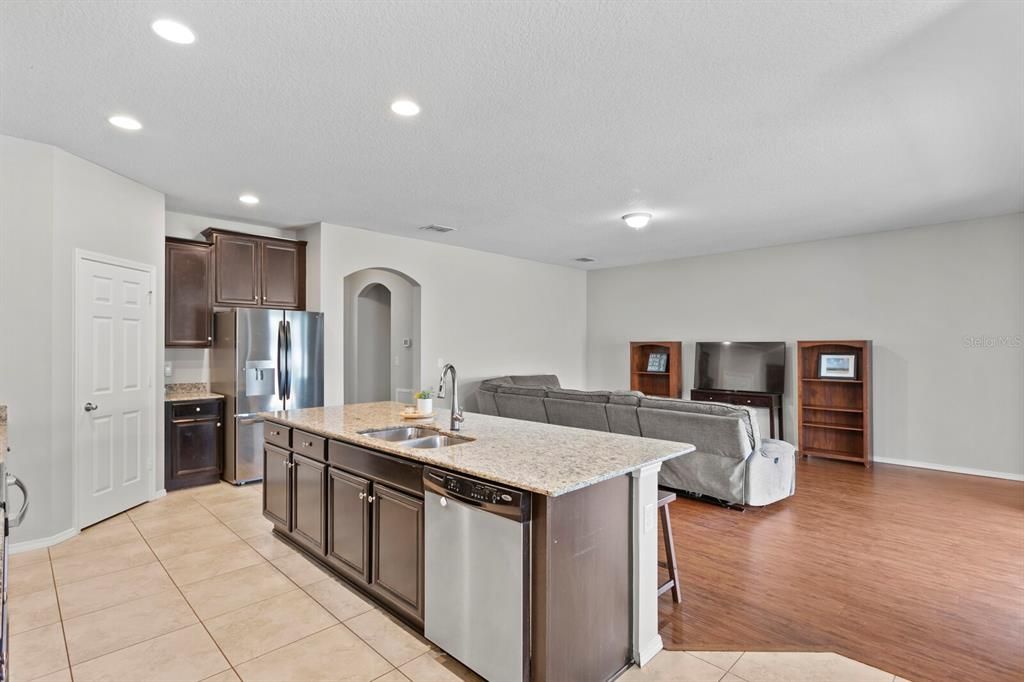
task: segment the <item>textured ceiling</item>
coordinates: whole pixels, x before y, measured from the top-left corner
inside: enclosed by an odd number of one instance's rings
[[[1024,211],[1024,4],[1017,2],[325,2],[4,2],[0,4],[0,133],[51,143],[166,193],[168,209],[280,225],[325,221],[562,264],[580,256],[593,256],[601,267]],[[179,18],[196,32],[196,44],[181,47],[156,38],[148,26],[159,17]],[[641,233],[625,228],[618,216],[633,210],[650,210],[655,220]],[[401,120],[388,107],[400,95],[421,103],[420,117]],[[145,124],[139,133],[125,133],[106,124],[113,113],[129,113]],[[416,231],[428,222],[456,226],[460,231],[441,236]],[[245,190],[262,197],[258,207],[241,206],[236,197]]]

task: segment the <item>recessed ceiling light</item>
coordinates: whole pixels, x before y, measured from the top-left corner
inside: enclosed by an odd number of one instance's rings
[[[258,204],[260,200],[256,195],[250,194],[243,194],[239,196],[239,201],[245,204],[252,205]]]
[[[432,224],[424,226],[417,228],[422,231],[427,231],[440,233],[444,234],[449,232],[456,231],[456,228],[448,226],[436,224]]]
[[[119,128],[135,131],[141,129],[142,127],[141,123],[135,119],[128,116],[120,115],[115,115],[108,118],[109,123]]]
[[[639,230],[647,226],[652,217],[650,213],[642,212],[637,212],[624,215],[621,217],[629,227]]]
[[[576,262],[585,263],[592,263],[596,261],[596,259],[591,257],[579,257],[574,259]]]
[[[192,44],[195,40],[195,34],[186,26],[176,21],[165,19],[160,19],[151,24],[152,30],[159,36],[171,42],[179,44]]]
[[[420,107],[416,102],[402,99],[404,100],[397,100],[391,104],[391,110],[396,114],[408,117],[414,116],[420,113]]]

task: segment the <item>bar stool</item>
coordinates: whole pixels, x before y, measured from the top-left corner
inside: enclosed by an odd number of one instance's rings
[[[659,494],[657,504],[663,535],[667,562],[658,561],[659,566],[668,569],[669,579],[658,587],[658,597],[671,589],[673,601],[677,603],[681,602],[681,594],[677,566],[676,555],[674,546],[668,505],[677,499],[676,494],[667,490],[659,489]]]

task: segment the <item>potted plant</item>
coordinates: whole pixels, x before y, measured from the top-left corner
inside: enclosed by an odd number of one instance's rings
[[[427,415],[432,414],[433,410],[432,400],[433,392],[429,389],[424,389],[415,394],[417,413],[420,414]]]

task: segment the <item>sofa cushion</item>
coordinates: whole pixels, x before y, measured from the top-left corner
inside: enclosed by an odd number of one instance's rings
[[[746,431],[741,420],[733,416],[719,416],[681,410],[672,410],[642,406],[637,409],[642,437],[692,443],[698,451],[736,459],[744,459],[752,452]]]
[[[529,386],[560,387],[559,378],[555,375],[514,375],[510,377],[512,384],[523,386]]]
[[[543,387],[531,386],[501,385],[494,395],[498,416],[538,422],[548,422],[544,403],[546,392]]]
[[[506,376],[504,377],[498,377],[485,380],[480,384],[479,389],[484,391],[495,392],[500,385],[511,385],[512,381],[510,377]]]
[[[609,432],[609,424],[604,403],[575,399],[568,400],[549,397],[543,400],[549,423],[565,426]],[[555,392],[549,391],[549,395]]]
[[[667,398],[654,398],[646,397],[641,400],[641,407],[715,416],[735,418],[740,420],[745,430],[751,451],[760,449],[761,439],[756,414],[753,409],[745,406],[736,406],[722,403],[698,401],[691,401]]]
[[[607,391],[586,391],[582,390],[558,388],[554,389],[549,388],[546,392],[548,398],[584,402],[599,403],[603,404],[608,403],[611,392]]]
[[[637,407],[640,405],[640,401],[645,397],[645,394],[639,391],[613,391],[609,398],[609,404],[627,405]]]
[[[638,436],[642,435],[638,418],[636,405],[616,404],[614,401],[615,396],[612,396],[612,402],[605,406],[610,431],[627,435]]]

